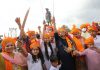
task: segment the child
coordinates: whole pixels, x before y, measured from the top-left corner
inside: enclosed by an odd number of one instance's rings
[[[50,58],[51,66],[49,70],[59,70],[58,62],[58,58],[54,55],[51,55]]]
[[[40,48],[39,42],[35,41],[30,45],[31,53],[29,53],[26,51],[27,50],[22,47],[20,47],[27,58],[28,70],[46,70],[46,68],[44,64],[44,59],[41,51]]]
[[[94,42],[93,38],[89,38],[85,40],[85,43],[87,47],[90,47],[82,52],[76,51],[74,51],[74,54],[76,54],[80,56],[85,55],[87,65],[88,69],[89,70],[100,70],[100,49],[99,49],[96,47],[94,47]]]

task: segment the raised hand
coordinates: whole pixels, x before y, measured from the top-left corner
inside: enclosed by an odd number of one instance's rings
[[[43,25],[46,25],[46,23],[44,19],[43,21]]]
[[[74,52],[73,50],[73,55],[76,56],[80,55],[79,54],[79,53],[76,49]]]
[[[17,17],[15,20],[15,21],[17,24],[20,30],[21,28],[20,17]]]
[[[38,30],[41,30],[41,26],[38,26]]]
[[[72,52],[72,48],[68,47],[69,48],[65,48],[65,51],[68,53]]]
[[[41,33],[41,26],[38,26],[39,33]]]
[[[52,22],[54,25],[55,23],[55,17],[53,17]]]

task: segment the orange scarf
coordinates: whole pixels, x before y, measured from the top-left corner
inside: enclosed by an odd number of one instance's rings
[[[5,59],[5,64],[6,70],[13,70],[13,66],[12,63]]]
[[[84,51],[84,48],[80,40],[78,39],[74,36],[73,39],[76,45],[76,49],[81,52]]]
[[[4,58],[5,66],[6,70],[13,70],[13,64],[9,61],[5,59]],[[7,54],[6,52],[5,54]]]
[[[66,40],[68,44],[68,47],[72,48],[72,44],[69,38],[67,37],[66,36]]]

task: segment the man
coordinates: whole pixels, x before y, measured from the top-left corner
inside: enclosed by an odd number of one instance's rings
[[[71,54],[70,52],[72,51],[69,47],[67,42],[66,39],[66,30],[62,28],[58,31],[60,32],[57,32],[56,25],[55,24],[55,20],[53,21],[54,23],[54,34],[56,45],[56,46],[58,50],[57,55],[58,53],[58,58],[61,62],[61,65],[60,70],[75,70],[75,66],[74,59]],[[54,17],[54,19],[55,19],[55,18]]]

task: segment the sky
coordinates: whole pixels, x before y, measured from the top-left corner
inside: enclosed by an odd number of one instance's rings
[[[16,16],[21,18],[21,21],[22,23],[26,12],[29,7],[30,9],[30,10],[27,21],[26,22],[25,31],[30,30],[37,30],[38,25],[39,26],[42,26],[42,23],[45,18],[45,8],[50,8],[48,9],[52,12],[50,13],[55,16],[56,22],[56,23],[58,27],[64,24],[68,26],[70,29],[72,25],[75,24],[79,27],[82,23],[86,23],[88,22],[90,23],[94,21],[98,22],[100,21],[99,17],[100,19],[100,7],[99,3],[100,5],[100,0],[0,0],[0,35],[3,34],[4,34],[8,35],[9,29],[10,28],[17,28],[17,35],[19,35],[19,30],[17,25],[15,21]]]

